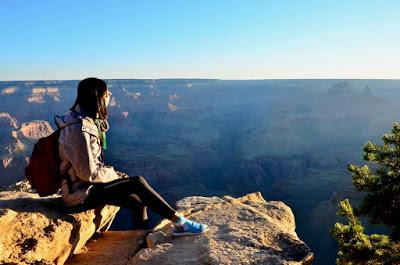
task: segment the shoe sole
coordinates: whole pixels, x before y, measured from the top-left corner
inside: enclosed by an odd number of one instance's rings
[[[185,232],[177,233],[172,232],[172,235],[177,237],[182,236],[195,235],[199,235],[204,233],[210,229],[208,227],[200,233]]]

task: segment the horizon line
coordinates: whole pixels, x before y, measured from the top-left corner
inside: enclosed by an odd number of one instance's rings
[[[398,78],[336,78],[329,77],[327,78],[263,78],[241,79],[234,79],[212,78],[207,78],[197,77],[193,78],[181,77],[173,77],[151,78],[102,78],[96,77],[103,80],[203,80],[236,81],[263,81],[286,80],[375,80],[400,81],[400,77]],[[44,81],[79,81],[85,79],[86,77],[82,79],[24,79],[4,80],[0,80],[0,82],[21,82]],[[86,78],[93,77],[94,76],[89,76]]]

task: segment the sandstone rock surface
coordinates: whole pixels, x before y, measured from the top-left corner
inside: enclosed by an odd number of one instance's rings
[[[74,253],[79,253],[83,247],[96,231],[102,231],[108,229],[116,214],[119,209],[118,207],[110,206],[75,213],[67,212],[63,206],[60,198],[56,195],[51,197],[41,198],[36,194],[22,191],[6,191],[0,193],[0,264],[64,264],[68,257]]]
[[[17,89],[17,87],[13,86],[5,88],[1,91],[0,95],[1,94],[2,95],[10,95],[15,93]]]
[[[0,192],[0,264],[64,264],[69,256],[67,265],[114,264],[143,265],[156,264],[171,265],[188,264],[192,265],[201,264],[215,265],[234,264],[283,264],[287,265],[304,264],[312,264],[313,254],[307,245],[296,236],[294,214],[284,203],[276,201],[265,201],[260,193],[253,193],[237,199],[229,196],[219,197],[188,197],[178,202],[177,207],[180,212],[194,220],[208,224],[210,228],[205,234],[195,236],[175,237],[171,235],[172,226],[170,221],[164,219],[149,235],[147,230],[133,231],[108,231],[91,240],[85,245],[95,232],[107,230],[119,208],[109,206],[94,210],[89,210],[79,213],[67,213],[61,210],[61,202],[56,196],[48,198],[40,198],[30,192],[24,192],[26,186],[16,185],[16,191]]]
[[[143,247],[148,230],[132,230],[130,231],[109,231],[99,234],[98,238],[91,239],[85,247],[85,252],[72,257],[66,262],[66,265],[123,265],[128,263],[129,258],[133,256],[139,249]]]
[[[295,229],[295,220],[291,209],[283,203],[278,201],[265,201],[260,193],[253,193],[240,198],[235,198],[228,196],[220,197],[188,197],[178,202],[177,206],[180,211],[194,220],[208,224],[210,228],[205,234],[196,236],[173,238],[171,234],[171,224],[168,220],[160,224],[147,238],[148,248],[141,249],[130,261],[129,265],[138,265],[161,264],[167,265],[188,264],[207,264],[211,265],[230,264],[285,264],[289,265],[300,264],[312,264],[313,254],[307,245],[298,238]]]
[[[45,137],[49,135],[53,132],[53,130],[49,123],[46,121],[36,120],[28,122],[22,123],[21,127],[20,132],[23,136],[30,139],[34,139],[36,140],[40,138]]]

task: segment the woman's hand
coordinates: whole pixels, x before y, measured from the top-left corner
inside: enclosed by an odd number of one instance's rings
[[[129,177],[126,173],[120,172],[116,170],[115,170],[119,178],[120,179],[129,178]]]

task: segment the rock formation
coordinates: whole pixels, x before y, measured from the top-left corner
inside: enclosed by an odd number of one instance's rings
[[[0,193],[0,264],[55,264],[59,265],[64,263],[70,255],[79,252],[96,231],[102,231],[108,229],[116,214],[119,209],[118,207],[110,206],[93,210],[88,210],[78,213],[66,212],[59,197],[55,195],[51,197],[41,198],[35,194],[23,191],[6,191]],[[19,190],[27,189],[23,187]]]
[[[11,158],[12,153],[20,151],[24,149],[24,145],[19,141],[17,134],[18,124],[16,119],[7,112],[0,112],[0,159],[4,159]]]
[[[295,230],[295,223],[294,216],[290,208],[281,202],[275,201],[266,202],[260,193],[253,193],[237,199],[228,196],[220,197],[189,197],[177,202],[178,209],[195,220],[206,223],[210,226],[209,230],[203,235],[189,237],[173,238],[170,234],[170,222],[161,223],[147,238],[148,248],[141,249],[129,262],[130,265],[161,264],[183,264],[210,264],[294,264],[312,264],[313,255],[308,246],[297,237]]]
[[[49,135],[53,132],[53,130],[50,124],[46,121],[35,120],[28,122],[22,123],[21,127],[19,131],[23,136],[29,139],[34,139],[36,140],[40,138],[45,137]]]
[[[53,131],[53,130],[48,121],[34,120],[20,124],[15,117],[6,112],[2,112],[0,115],[0,190],[4,190],[5,187],[20,180],[24,175],[24,170],[27,165],[34,145],[38,139],[50,135]]]
[[[14,86],[10,86],[12,87],[4,88],[0,94],[3,95],[9,95],[14,94],[17,89],[18,88]]]
[[[172,226],[170,221],[164,220],[149,233],[145,230],[133,231],[110,231],[100,234],[95,232],[107,230],[119,208],[110,206],[102,208],[72,213],[64,209],[58,196],[43,198],[26,191],[30,188],[24,181],[12,187],[13,191],[0,192],[0,264],[62,264],[87,265],[118,264],[135,265],[157,264],[169,265],[206,264],[210,265],[233,264],[312,264],[313,255],[308,246],[297,237],[295,230],[295,221],[291,209],[282,202],[264,200],[260,193],[252,193],[240,198],[227,197],[188,197],[178,202],[177,209],[191,219],[209,224],[209,230],[204,234],[195,236],[175,237],[171,235]],[[84,247],[87,242],[94,234],[98,235]]]
[[[3,126],[9,126],[16,129],[17,127],[18,129],[17,120],[8,113],[6,112],[1,112],[0,115],[0,125]]]
[[[179,106],[178,108],[176,105],[172,103],[168,103],[168,108],[169,110],[174,112],[178,110],[179,110]]]
[[[130,112],[121,112],[121,116],[126,119],[128,117],[129,113]]]
[[[27,98],[27,101],[30,103],[35,103],[40,104],[45,103],[44,97],[45,96],[40,94],[38,95],[31,95],[31,96]]]
[[[21,180],[24,176],[24,170],[27,165],[28,165],[29,159],[30,158],[24,157],[26,158],[14,157],[8,157],[10,158],[6,158],[0,159],[0,191],[5,190],[6,190],[8,186],[13,184],[14,183]]]
[[[112,97],[109,104],[110,107],[116,107],[117,106],[117,102],[115,97]]]

